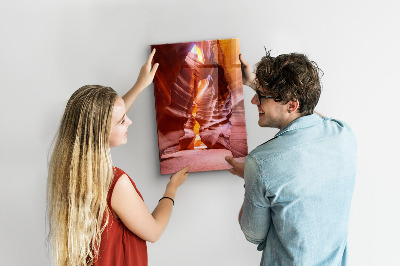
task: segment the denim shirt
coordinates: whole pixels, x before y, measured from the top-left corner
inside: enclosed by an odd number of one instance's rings
[[[313,114],[298,118],[277,133],[274,138],[259,146],[246,156],[244,177],[245,181],[245,192],[242,216],[240,220],[240,226],[247,240],[258,245],[258,250],[263,250],[261,265],[346,265],[348,222],[356,172],[356,141],[352,130],[343,122]]]

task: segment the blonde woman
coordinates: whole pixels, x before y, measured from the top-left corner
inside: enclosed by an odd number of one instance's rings
[[[100,86],[85,86],[74,92],[67,104],[56,139],[49,165],[48,190],[47,194],[49,231],[48,240],[51,245],[55,265],[147,265],[147,250],[146,241],[154,242],[158,240],[170,218],[177,188],[187,180],[189,167],[186,167],[171,177],[164,194],[154,211],[150,213],[132,179],[123,170],[112,166],[110,148],[125,144],[127,140],[127,131],[132,122],[126,114],[142,90],[151,84],[158,66],[156,63],[152,68],[151,63],[155,51],[154,49],[141,69],[137,82],[121,99],[112,88]]]

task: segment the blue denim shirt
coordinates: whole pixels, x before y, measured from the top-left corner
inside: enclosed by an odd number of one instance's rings
[[[273,139],[257,147],[246,157],[244,178],[245,182],[245,194],[243,206],[243,212],[240,222],[241,228],[247,240],[258,245],[258,250],[263,250],[261,265],[345,265],[349,216],[356,172],[356,141],[352,130],[344,123],[338,120],[322,118],[315,114],[298,118],[277,133]]]

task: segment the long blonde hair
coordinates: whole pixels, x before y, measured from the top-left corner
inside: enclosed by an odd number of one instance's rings
[[[95,85],[93,86],[84,86],[73,93],[68,102],[56,137],[49,165],[47,192],[47,212],[49,225],[48,244],[52,245],[52,252],[55,265],[91,265],[97,256],[101,239],[101,235],[108,223],[109,213],[106,200],[109,187],[113,177],[113,171],[109,149],[109,140],[113,107],[117,94],[112,88]]]

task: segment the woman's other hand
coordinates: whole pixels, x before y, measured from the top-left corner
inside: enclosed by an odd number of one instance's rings
[[[188,172],[190,169],[190,165],[188,165],[170,177],[170,181],[167,186],[168,187],[169,187],[172,189],[177,190],[186,180],[189,174]]]

